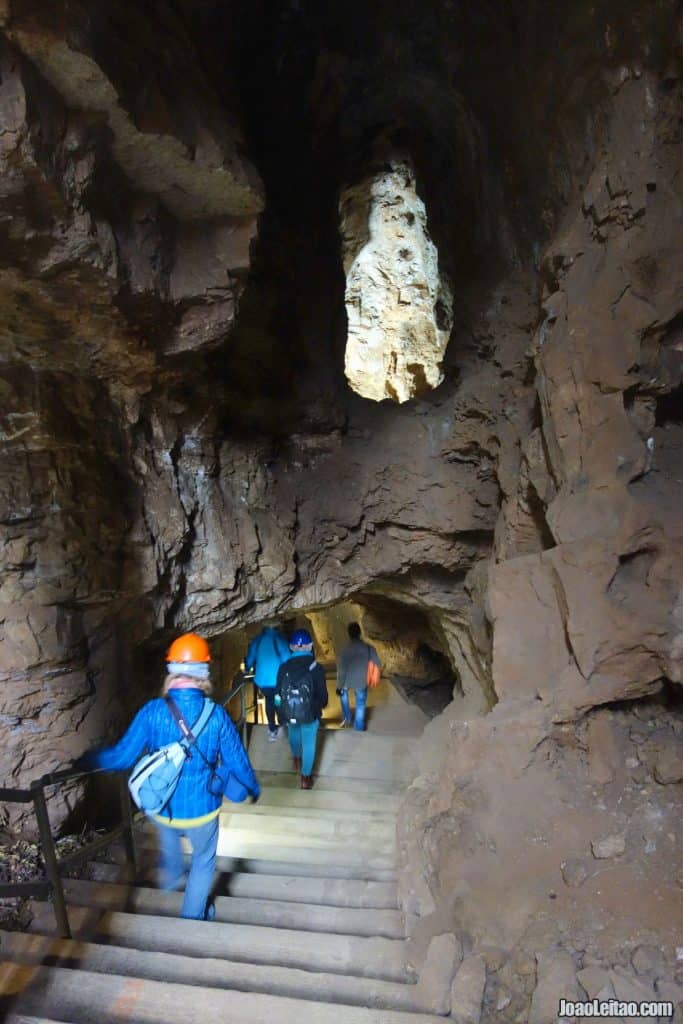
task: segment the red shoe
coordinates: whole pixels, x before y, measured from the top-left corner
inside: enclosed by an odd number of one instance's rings
[[[295,772],[299,772],[301,769],[301,757],[292,757],[292,767]]]
[[[313,780],[312,775],[301,775],[301,789],[308,790],[312,789],[313,785]]]

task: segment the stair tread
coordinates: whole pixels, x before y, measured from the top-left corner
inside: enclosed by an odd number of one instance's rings
[[[332,861],[329,855],[320,855],[320,851],[315,851],[313,860],[305,859],[301,851],[293,859],[290,852],[286,859],[279,859],[273,856],[273,849],[261,846],[255,854],[236,853],[232,856],[218,854],[215,867],[219,873],[228,874],[236,872],[258,875],[285,875],[303,878],[333,878],[347,880],[389,882],[396,882],[396,868],[394,861],[370,862],[361,859],[356,863],[343,862],[339,863]],[[139,858],[143,862],[156,856],[157,844],[154,834],[136,831],[136,846]],[[121,864],[125,862],[125,854],[122,842],[116,841],[108,847],[105,856],[115,863]]]
[[[398,1009],[410,1012],[429,1011],[428,1002],[417,985],[266,965],[250,964],[214,958],[201,958],[151,951],[132,951],[126,948],[18,933],[0,931],[0,937],[4,956],[24,965],[39,965],[47,959],[59,967],[178,983],[284,996],[303,999],[324,999],[329,1002],[386,1009]]]
[[[370,782],[388,782],[400,787],[410,782],[417,772],[416,755],[417,744],[415,738],[386,734],[359,733],[352,730],[326,730],[320,733],[316,750],[316,777],[320,779],[358,779]],[[281,771],[289,768],[291,761],[289,746],[283,739],[277,743],[268,743],[265,730],[254,730],[249,745],[249,757],[257,773],[265,769]]]
[[[343,844],[321,841],[305,844],[296,842],[296,837],[274,834],[263,837],[262,841],[243,830],[220,829],[217,852],[218,857],[242,860],[246,859],[269,863],[287,864],[292,874],[294,865],[299,873],[304,874],[311,868],[322,865],[326,871],[331,866],[344,868],[352,875],[356,872],[356,877],[369,877],[367,871],[395,871],[395,841],[392,845],[364,846],[354,843],[345,847]],[[156,849],[156,834],[151,827],[136,831],[136,842],[142,847]],[[187,840],[183,839],[183,847],[186,853],[190,850]]]
[[[314,770],[314,789],[306,793],[358,793],[368,795],[385,796],[399,798],[409,782],[382,779],[347,777],[338,777],[319,775]],[[269,787],[283,788],[300,791],[300,777],[298,773],[280,769],[259,768],[257,772],[262,788]]]
[[[250,841],[247,837],[233,836],[219,839],[218,854],[223,857],[255,859],[265,860],[270,857],[278,862],[292,866],[297,864],[303,872],[314,865],[348,867],[350,874],[366,874],[371,870],[396,871],[395,851],[351,847],[347,848],[321,844],[317,846],[301,846],[291,844]]]
[[[269,899],[298,903],[313,903],[321,906],[362,908],[366,910],[383,909],[397,909],[397,888],[395,882],[372,881],[353,878],[307,877],[285,874],[268,874],[233,871],[222,876],[221,889],[229,896],[246,897],[254,900]],[[90,872],[96,872],[100,881],[110,883],[120,883],[124,878],[125,869],[120,865],[97,862],[89,864]],[[149,869],[141,871],[140,882],[148,884],[156,879],[156,869],[150,864]]]
[[[396,826],[396,816],[395,811],[359,810],[349,807],[342,808],[320,807],[301,807],[297,805],[279,804],[262,804],[260,800],[257,804],[223,804],[220,813],[221,821],[229,818],[237,822],[243,820],[267,823],[283,821],[291,824],[293,820],[300,822],[302,828],[309,828],[315,823],[322,824],[324,828],[330,829],[334,826],[341,828],[372,828],[394,833]]]
[[[235,832],[247,831],[251,834],[301,837],[306,844],[309,840],[322,840],[342,844],[349,842],[360,843],[365,846],[382,846],[395,844],[396,820],[371,819],[355,816],[337,817],[320,814],[315,817],[300,816],[296,813],[271,815],[237,814],[224,810],[220,814],[220,827]]]
[[[245,898],[217,895],[214,900],[217,921],[249,924],[314,932],[404,938],[404,921],[400,911],[393,909],[375,909],[370,916],[365,908],[344,908],[266,899]],[[64,880],[64,890],[69,903],[82,906],[94,906],[104,909],[178,917],[183,897],[182,892],[164,892],[154,888],[78,880]]]
[[[436,1024],[442,1019],[436,1016],[349,1006],[320,1001],[312,1002],[284,997],[156,981],[56,967],[37,968],[4,964],[1,973],[2,991],[22,991],[14,1012],[39,1014],[48,1008],[51,1013],[80,1024],[92,1021],[92,1007],[97,1006],[97,1024],[120,1024],[124,1021],[134,1021],[138,1024],[187,1024],[187,1019],[200,1020],[204,1024],[224,1024],[227,1019],[233,1024],[271,1024],[275,1018],[282,1024],[301,1024],[309,1021],[316,1024]]]
[[[228,924],[110,911],[102,912],[94,908],[69,906],[68,910],[72,933],[75,937],[135,948],[198,956],[212,956],[248,962],[326,971],[394,981],[411,980],[412,974],[407,965],[405,941],[396,939],[308,932],[244,924]],[[30,932],[54,935],[54,918],[51,905],[31,902],[34,917]]]
[[[365,790],[357,791],[333,790],[316,786],[313,790],[303,791],[298,787],[276,785],[267,777],[261,777],[262,789],[258,803],[254,804],[248,803],[234,804],[226,800],[223,807],[236,813],[249,812],[264,813],[273,808],[297,808],[300,813],[315,813],[326,810],[353,813],[379,813],[395,816],[400,802],[400,795],[390,793],[369,793]]]

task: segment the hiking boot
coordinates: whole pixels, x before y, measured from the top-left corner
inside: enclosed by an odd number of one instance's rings
[[[313,785],[313,780],[312,775],[305,775],[301,774],[301,789],[308,790],[312,789]]]
[[[301,757],[292,757],[292,767],[294,771],[299,772],[301,769]]]

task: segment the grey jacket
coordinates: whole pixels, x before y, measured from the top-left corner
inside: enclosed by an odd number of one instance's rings
[[[362,640],[352,640],[340,653],[337,664],[337,684],[340,689],[366,690],[367,686],[366,674],[368,661],[372,661],[381,668],[381,663],[375,648]]]

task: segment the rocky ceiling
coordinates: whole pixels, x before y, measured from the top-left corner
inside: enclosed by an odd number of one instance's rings
[[[2,775],[8,785],[64,763],[116,724],[140,695],[139,678],[156,679],[159,652],[172,632],[192,626],[212,637],[272,614],[315,609],[358,593],[415,608],[462,683],[448,711],[431,725],[450,778],[468,776],[484,801],[498,791],[503,748],[510,750],[508,787],[569,727],[577,737],[595,708],[651,695],[680,680],[683,649],[682,412],[683,336],[680,11],[674,0],[369,2],[142,0],[138,3],[0,0],[0,647]],[[407,403],[370,402],[351,392],[344,375],[347,320],[340,198],[398,160],[408,161],[441,271],[453,289],[453,322],[436,389],[423,388]],[[405,903],[428,919],[458,861],[448,844],[427,843],[462,798],[454,788],[435,786],[427,763],[411,838],[427,868],[406,884]]]

